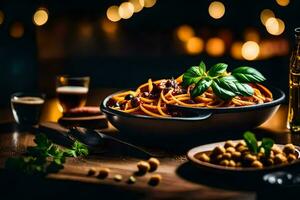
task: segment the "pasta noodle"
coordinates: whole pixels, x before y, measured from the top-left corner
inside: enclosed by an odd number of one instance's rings
[[[136,91],[128,91],[117,94],[111,98],[107,105],[111,108],[128,113],[144,115],[156,117],[170,117],[179,115],[177,111],[168,107],[168,106],[173,104],[189,107],[217,108],[222,107],[232,107],[249,106],[272,101],[273,99],[272,93],[264,86],[260,84],[249,84],[253,89],[255,93],[251,96],[237,96],[229,100],[225,101],[217,97],[210,88],[201,95],[191,99],[190,92],[193,88],[193,84],[186,88],[182,86],[182,76],[175,79],[163,79],[156,81],[148,80],[148,82],[139,86]]]

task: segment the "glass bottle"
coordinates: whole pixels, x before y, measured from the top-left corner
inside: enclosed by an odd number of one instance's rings
[[[292,52],[290,60],[289,73],[289,102],[288,119],[288,123],[287,125],[289,129],[293,132],[299,132],[300,134],[300,27],[299,27],[295,29],[295,33],[296,43]]]

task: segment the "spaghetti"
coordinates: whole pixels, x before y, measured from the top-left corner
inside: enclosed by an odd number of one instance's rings
[[[272,93],[264,85],[251,83],[249,84],[253,89],[255,93],[251,96],[236,96],[229,100],[223,100],[214,94],[212,89],[210,88],[201,95],[194,98],[191,97],[190,92],[195,85],[191,85],[187,87],[182,87],[182,75],[176,79],[165,79],[153,81],[150,78],[147,83],[141,85],[134,91],[128,91],[117,94],[111,98],[108,104],[110,108],[128,113],[144,115],[156,117],[171,117],[181,115],[177,110],[171,109],[169,105],[179,105],[189,107],[217,108],[220,107],[232,107],[249,106],[269,102],[273,100]]]

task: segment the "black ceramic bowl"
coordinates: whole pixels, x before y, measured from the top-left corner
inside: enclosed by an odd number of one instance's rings
[[[100,106],[103,113],[105,113],[109,122],[119,130],[128,132],[131,134],[135,134],[140,137],[148,136],[150,135],[164,134],[164,136],[180,135],[190,133],[196,133],[201,134],[201,132],[224,130],[244,130],[256,127],[268,120],[278,109],[281,103],[284,101],[285,95],[281,90],[269,87],[273,95],[273,101],[266,103],[250,106],[227,108],[189,108],[183,107],[180,109],[188,110],[196,114],[194,117],[176,117],[160,118],[142,115],[135,115],[128,113],[126,113],[109,108],[107,105],[108,100],[113,96],[124,91],[117,92],[106,97],[102,102]]]

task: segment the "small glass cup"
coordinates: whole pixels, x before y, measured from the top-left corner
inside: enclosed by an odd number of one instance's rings
[[[15,93],[11,95],[11,107],[14,118],[17,123],[22,126],[30,126],[38,124],[39,122],[42,108],[45,101],[45,94],[29,93]]]
[[[58,76],[56,82],[56,92],[61,110],[63,113],[67,113],[69,111],[74,108],[81,107],[85,106],[89,89],[90,77],[72,77],[64,75],[62,76]]]

